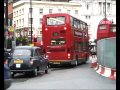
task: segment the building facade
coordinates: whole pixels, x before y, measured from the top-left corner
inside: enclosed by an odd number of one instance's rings
[[[59,2],[59,0],[55,0],[56,2],[51,1],[53,0],[32,0],[32,9],[33,7],[32,18],[33,18],[32,21],[33,21],[32,26],[33,36],[35,35],[40,38],[39,39],[41,42],[42,38],[42,19],[43,15],[51,13],[67,13],[88,23],[89,29],[90,39],[92,40],[96,39],[96,36],[97,26],[101,19],[103,19],[105,15],[104,13],[105,11],[105,0],[80,0],[72,1],[66,0],[66,2]],[[13,24],[17,25],[16,26],[16,35],[17,37],[22,36],[30,37],[31,35],[31,26],[29,9],[30,7],[30,0],[19,0],[13,4]],[[114,0],[106,0],[106,15],[109,20],[113,20],[114,23],[116,23],[116,1]]]
[[[80,14],[80,8],[79,10],[80,6],[81,8],[80,3],[76,3],[60,2],[56,2],[40,1],[32,1],[32,15],[33,21],[32,26],[33,36],[35,35],[40,38],[39,39],[41,42],[42,38],[42,19],[43,15],[51,13],[68,13],[74,16],[79,18]],[[17,37],[24,36],[31,37],[31,23],[30,21],[31,19],[29,11],[30,6],[30,2],[26,0],[22,0],[13,4],[14,8],[13,13],[13,23],[16,24],[16,35]]]

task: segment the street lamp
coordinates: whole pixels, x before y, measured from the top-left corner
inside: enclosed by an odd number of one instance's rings
[[[4,4],[5,2],[5,22],[4,33],[8,32],[8,0],[5,0]],[[7,50],[7,36],[5,36],[5,41],[4,46]],[[7,28],[6,29],[6,27],[7,27]]]
[[[106,0],[105,1],[105,20],[106,18]]]
[[[32,0],[30,0],[30,6],[29,10],[30,16],[31,28],[31,44],[32,42],[32,32],[33,34],[32,29]]]

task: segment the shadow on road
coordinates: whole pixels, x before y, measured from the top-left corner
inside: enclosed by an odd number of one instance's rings
[[[39,73],[38,71],[38,76],[35,77],[29,74],[29,75],[23,73],[19,73],[14,76],[14,78],[12,78],[12,82],[14,83],[15,82],[24,82],[31,79],[39,77],[41,77],[45,74],[43,73]]]
[[[77,66],[67,65],[55,65],[50,68],[52,70],[50,71],[63,70],[70,69],[81,68],[87,65],[89,65],[89,63],[82,63]]]

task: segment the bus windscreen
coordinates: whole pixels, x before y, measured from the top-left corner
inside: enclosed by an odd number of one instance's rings
[[[57,17],[48,17],[47,20],[47,25],[64,25],[65,23],[65,17],[61,16]]]

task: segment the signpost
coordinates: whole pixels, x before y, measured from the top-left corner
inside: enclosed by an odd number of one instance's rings
[[[14,41],[12,41],[12,48],[15,48],[16,46],[16,29],[15,31],[16,27],[16,24],[14,24],[14,29],[13,27],[14,35]]]

